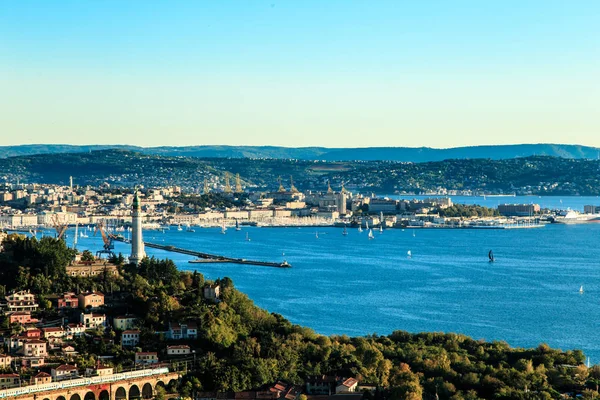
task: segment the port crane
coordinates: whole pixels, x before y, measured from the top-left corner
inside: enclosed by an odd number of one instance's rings
[[[51,219],[54,229],[55,227],[56,233],[56,238],[59,239],[64,239],[65,234],[68,227],[68,225],[64,223],[60,222],[59,218],[57,214],[54,214]]]
[[[96,252],[96,256],[100,258],[102,254],[107,254],[108,257],[115,255],[113,251],[114,247],[113,235],[106,232],[104,225],[102,221],[97,223],[94,232],[94,237],[98,231],[100,232],[103,242],[103,249]]]

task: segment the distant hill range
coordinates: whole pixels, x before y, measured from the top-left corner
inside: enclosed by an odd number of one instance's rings
[[[415,162],[426,162],[450,159],[509,159],[539,155],[578,159],[598,159],[600,154],[600,148],[577,145],[555,144],[530,144],[477,146],[440,149],[425,147],[418,148],[398,147],[336,148],[312,147],[302,147],[296,148],[272,146],[231,146],[217,145],[170,147],[143,147],[123,145],[87,145],[35,144],[33,145],[0,146],[0,158],[39,154],[76,153],[110,149],[129,150],[150,155],[223,158],[264,158],[339,161],[364,161],[381,160]]]

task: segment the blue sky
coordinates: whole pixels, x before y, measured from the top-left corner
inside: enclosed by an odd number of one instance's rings
[[[22,1],[1,3],[0,12],[0,144],[41,143],[124,143],[148,146],[169,145],[226,144],[351,147],[376,146],[447,147],[482,144],[554,142],[600,146],[600,2],[594,1],[322,1],[305,0],[285,1]]]

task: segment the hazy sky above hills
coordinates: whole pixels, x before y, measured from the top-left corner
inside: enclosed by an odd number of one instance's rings
[[[600,2],[593,0],[423,1],[279,0],[201,1],[26,1],[2,2],[0,17],[0,145],[36,143],[171,145],[216,144],[353,147],[374,146],[416,146],[451,147],[464,145],[553,142],[600,146]]]

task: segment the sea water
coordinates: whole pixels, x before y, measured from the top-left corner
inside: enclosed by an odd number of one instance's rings
[[[388,229],[381,233],[374,231],[375,239],[369,240],[366,233],[350,228],[346,237],[340,228],[277,228],[243,227],[240,232],[230,228],[224,236],[218,228],[196,228],[194,232],[172,230],[143,232],[145,241],[233,257],[281,262],[286,259],[293,267],[287,269],[235,264],[190,264],[192,257],[148,248],[147,253],[156,257],[173,259],[181,270],[197,270],[210,279],[229,276],[238,289],[247,294],[258,306],[283,315],[294,323],[310,327],[320,334],[390,334],[393,330],[451,332],[462,333],[478,339],[503,340],[514,346],[531,347],[543,343],[562,349],[582,349],[593,362],[600,363],[600,344],[597,340],[597,330],[600,317],[600,223],[578,225],[555,224],[536,229],[502,230],[462,229]],[[79,238],[79,249],[99,250],[102,246],[100,237]],[[129,254],[129,245],[117,242],[115,251]],[[491,264],[488,259],[488,250],[493,250],[496,261]]]

